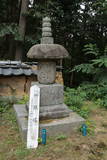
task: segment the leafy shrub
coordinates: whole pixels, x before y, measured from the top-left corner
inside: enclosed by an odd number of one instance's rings
[[[94,79],[94,81],[98,82],[105,81],[106,83],[107,77],[107,72],[106,74],[107,64],[107,47],[106,45],[103,51],[103,56],[100,50],[97,46],[96,44],[87,44],[86,46],[85,44],[83,51],[85,55],[92,55],[93,58],[95,58],[90,61],[89,59],[88,63],[85,63],[77,65],[71,70],[73,71],[85,73],[89,75],[92,75]]]
[[[92,100],[93,98],[93,100],[97,98],[96,97],[98,93],[97,90],[98,92],[98,86],[95,84],[87,83],[85,84],[85,83],[80,86],[81,88],[81,90],[85,91],[86,95],[86,99],[88,100]]]
[[[67,138],[67,136],[62,134],[60,136],[59,134],[56,138],[56,140],[63,140]]]
[[[66,88],[65,95],[65,105],[66,103],[69,107],[71,109],[76,112],[80,115],[85,118],[87,118],[89,113],[89,109],[87,108],[82,107],[84,102],[86,99],[86,92],[79,87],[77,89],[71,88]]]
[[[106,108],[107,110],[107,96],[104,96],[101,100],[100,98],[99,105],[100,105]]]
[[[23,99],[21,99],[16,103],[21,104],[26,104],[29,100],[29,96],[27,95],[25,95],[21,98]]]
[[[89,108],[82,108],[79,112],[80,115],[85,118],[88,118],[88,116],[90,112]]]
[[[88,136],[89,135],[94,135],[95,130],[96,126],[94,122],[92,121],[86,121],[87,129]]]
[[[71,88],[66,88],[65,95],[65,103],[69,106],[77,106],[75,107],[80,108],[83,104],[84,99],[85,101],[85,97],[86,95],[84,91],[82,92],[81,93],[80,88],[76,90],[77,89]]]
[[[12,106],[15,100],[13,97],[9,98],[6,98],[0,97],[0,114],[1,114],[7,111],[9,108],[10,107]]]
[[[86,99],[89,100],[93,100],[98,104],[106,108],[107,108],[107,84],[105,83],[100,83],[96,84],[90,83],[85,83],[87,84],[82,84],[80,87],[82,91],[85,91],[86,95]]]

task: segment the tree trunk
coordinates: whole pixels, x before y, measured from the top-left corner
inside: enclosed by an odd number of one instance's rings
[[[14,48],[14,39],[11,35],[9,38],[9,49],[8,56],[9,60],[13,60],[14,58],[14,50],[13,52]]]
[[[22,45],[24,41],[26,28],[26,16],[24,15],[28,10],[28,8],[29,0],[22,0],[21,3],[21,8],[19,22],[19,33],[21,37],[22,41],[21,42],[17,42],[16,47],[15,61],[16,60],[22,60],[23,54],[23,45]]]

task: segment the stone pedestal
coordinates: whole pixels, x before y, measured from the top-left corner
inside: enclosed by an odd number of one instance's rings
[[[37,82],[32,82],[31,86],[32,85],[37,85],[40,89],[40,106],[46,106],[53,105],[62,104],[63,102],[63,98],[64,100],[63,96],[64,92],[63,89],[63,85],[55,83],[56,84],[47,85],[41,84]]]
[[[41,84],[37,82],[32,82],[32,85],[37,85],[40,89],[40,120],[45,119],[45,120],[49,119],[62,118],[69,116],[70,111],[64,103],[63,104],[64,98],[63,98],[64,96],[63,85],[59,84],[55,84],[47,85]]]
[[[61,134],[69,136],[74,132],[76,132],[79,127],[85,122],[85,120],[77,114],[71,111],[70,113],[69,111],[69,116],[65,117],[66,118],[51,119],[51,116],[49,120],[40,120],[39,133],[40,137],[41,135],[41,131],[44,127],[47,131],[47,136],[57,136]],[[26,143],[27,132],[28,126],[28,112],[25,105],[24,105],[16,104],[18,105],[14,105],[14,109],[16,114],[16,117],[18,122],[21,135],[23,141]],[[41,107],[40,110],[40,116],[43,108],[45,111],[45,107]],[[62,109],[64,108],[61,105]],[[52,107],[51,108],[52,110]],[[55,111],[55,108],[54,109]]]

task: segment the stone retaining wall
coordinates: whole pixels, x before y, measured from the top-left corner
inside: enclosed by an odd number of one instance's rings
[[[29,94],[29,92],[32,80],[33,81],[37,81],[37,76],[30,76],[28,77],[27,75],[27,77],[23,75],[24,76],[8,76],[10,77],[4,76],[0,76],[0,96],[14,96],[12,95],[16,96],[21,97],[26,94]],[[61,72],[57,72],[56,77],[56,82],[62,84],[63,84],[62,72],[61,74]]]

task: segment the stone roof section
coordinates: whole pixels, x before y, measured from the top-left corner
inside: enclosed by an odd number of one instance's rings
[[[40,59],[60,59],[67,58],[69,56],[68,52],[63,46],[56,44],[39,44],[35,45],[32,47],[31,48],[27,54],[27,55],[29,58]]]
[[[68,52],[63,46],[58,44],[54,44],[54,40],[52,36],[51,21],[52,20],[48,17],[44,17],[46,18],[43,18],[42,29],[42,33],[41,44],[39,44],[32,46],[30,50],[28,51],[27,56],[29,58],[40,60],[38,59],[50,60],[48,59],[56,60],[66,58],[69,56]]]

